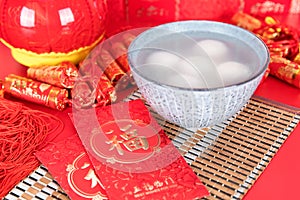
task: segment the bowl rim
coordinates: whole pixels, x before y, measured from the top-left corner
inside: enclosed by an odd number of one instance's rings
[[[245,29],[235,25],[223,22],[216,21],[210,20],[185,20],[181,21],[177,21],[161,24],[150,28],[139,34],[131,43],[128,48],[128,62],[131,70],[137,74],[141,77],[146,80],[162,87],[167,87],[174,88],[179,90],[188,91],[211,91],[240,86],[246,84],[263,75],[267,69],[268,66],[270,61],[270,53],[268,48],[264,42],[263,40],[253,33]],[[143,36],[152,32],[156,29],[166,29],[166,27],[169,27],[173,25],[188,24],[188,23],[193,24],[214,24],[218,26],[227,26],[231,28],[231,29],[235,29],[246,34],[247,34],[257,40],[257,42],[261,44],[262,45],[262,49],[265,49],[266,54],[266,58],[261,68],[255,75],[248,79],[244,81],[237,83],[231,84],[226,86],[222,86],[207,88],[202,88],[184,87],[176,86],[163,83],[157,81],[147,77],[140,73],[140,70],[139,70],[133,65],[130,52],[133,51],[132,49],[135,45]],[[182,30],[178,31],[173,29],[171,30],[177,33],[183,33],[187,31]]]

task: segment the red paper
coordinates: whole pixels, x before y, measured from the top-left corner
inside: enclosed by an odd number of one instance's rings
[[[245,3],[244,12],[249,13],[255,15],[263,16],[280,14],[295,13],[299,13],[300,9],[299,5],[300,5],[299,1],[293,0],[246,0]]]
[[[240,0],[225,0],[227,1],[221,0],[177,0],[181,3],[179,5],[180,11],[180,15],[179,19],[182,20],[189,19],[212,20],[223,21],[227,22],[242,6],[242,1]]]
[[[74,124],[93,164],[97,174],[103,184],[110,199],[186,199],[184,200],[199,198],[208,195],[208,191],[177,150],[170,140],[151,115],[141,100],[128,101],[100,108],[78,111],[71,114]]]
[[[120,31],[118,30],[124,27],[122,26],[127,26],[126,17],[126,11],[125,7],[126,5],[125,0],[110,0],[108,1],[107,2],[107,8],[108,12],[107,13],[107,17],[106,30],[108,35],[117,31]],[[112,22],[114,23],[111,23]]]
[[[106,193],[99,179],[96,175],[93,167],[86,153],[78,136],[75,134],[69,137],[54,144],[49,145],[42,150],[36,153],[36,155],[41,162],[46,166],[50,173],[53,177],[60,185],[68,195],[72,199],[76,200],[89,199],[95,200],[96,199],[102,200],[107,198]]]
[[[225,1],[217,0],[166,0],[162,1],[154,0],[114,0],[108,2],[108,12],[109,18],[122,23],[113,23],[108,26],[115,29],[122,28],[119,26],[133,25],[146,26],[150,26],[172,21],[191,19],[203,19],[224,21],[228,21],[236,12],[241,11],[257,16],[261,16],[263,17],[269,15],[274,16],[283,15],[288,17],[292,17],[288,14],[295,14],[300,13],[300,2],[297,0],[229,0]]]
[[[126,12],[127,18],[128,20],[131,25],[135,25],[139,23],[143,23],[143,25],[151,25],[168,22],[178,19],[179,15],[179,1],[177,0],[154,1],[145,0],[128,0],[127,9],[127,14]]]
[[[128,22],[132,25],[148,25],[150,26],[173,21],[192,19],[218,20],[219,21],[228,21],[233,15],[236,12],[240,9],[242,5],[240,0],[229,0],[225,1],[215,0],[166,0],[162,1],[136,0],[129,0],[125,7]]]

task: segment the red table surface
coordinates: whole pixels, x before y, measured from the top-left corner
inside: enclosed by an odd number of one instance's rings
[[[299,157],[300,153],[300,126],[297,126],[295,130],[291,134],[274,157],[268,166],[243,199],[248,200],[253,199],[257,200],[264,199],[262,200],[270,199],[274,200],[291,199],[300,199],[299,187],[300,173],[300,161]],[[272,77],[268,77],[265,82],[260,85],[255,94],[286,104],[300,108],[300,89],[291,86]],[[7,74],[14,73],[20,75],[25,75],[27,68],[17,63],[12,57],[8,48],[1,44],[0,45],[0,78],[2,81]],[[59,135],[55,140],[59,140],[67,136],[75,133],[75,129],[68,117],[68,113],[73,111],[69,108],[62,112],[26,102],[23,102],[28,106],[34,109],[38,109],[52,114],[60,118],[65,123],[63,134]]]

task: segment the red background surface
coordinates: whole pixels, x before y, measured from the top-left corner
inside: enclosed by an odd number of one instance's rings
[[[246,200],[254,199],[257,200],[263,200],[270,199],[274,200],[291,199],[300,199],[299,187],[300,173],[300,161],[299,157],[300,153],[300,126],[298,125],[279,150],[263,173],[255,183],[244,198]],[[260,85],[256,92],[256,94],[279,102],[300,108],[300,89],[291,86],[272,77],[268,77],[265,82]],[[0,47],[0,59],[1,63],[0,72],[0,78],[2,79],[10,73],[16,73],[14,74],[24,75],[27,68],[15,62],[13,58],[11,57],[9,49],[1,44]],[[76,132],[71,122],[68,117],[68,113],[72,111],[70,108],[65,110],[62,112],[26,102],[23,102],[28,106],[35,109],[39,109],[53,114],[62,119],[65,125],[63,133],[56,138],[57,141]]]
[[[263,173],[254,184],[244,198],[246,200],[263,200],[270,199],[274,200],[291,199],[300,199],[299,187],[300,173],[300,161],[299,157],[300,153],[300,125],[298,125],[279,150]],[[272,77],[268,77],[258,88],[255,94],[266,98],[299,108],[300,108],[300,89],[294,87]],[[8,48],[1,44],[0,45],[0,79],[4,79],[6,75],[13,73],[24,76],[27,68],[17,63],[12,57]],[[75,133],[75,129],[72,124],[67,114],[73,110],[69,108],[62,112],[26,102],[23,102],[28,106],[34,109],[38,109],[52,114],[60,118],[65,123],[64,131],[55,140],[57,141]],[[297,27],[300,22],[300,19],[299,15],[290,15],[284,18],[279,16],[284,23]],[[13,100],[20,101],[15,99]]]

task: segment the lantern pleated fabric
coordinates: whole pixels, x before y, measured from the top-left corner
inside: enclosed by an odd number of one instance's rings
[[[1,41],[11,49],[12,55],[17,62],[29,67],[36,67],[44,65],[55,65],[65,61],[70,61],[76,64],[83,60],[93,47],[102,39],[105,32],[105,25],[107,9],[106,1],[98,0],[43,0],[23,0],[19,1],[9,0],[2,0],[0,3],[0,33]]]

